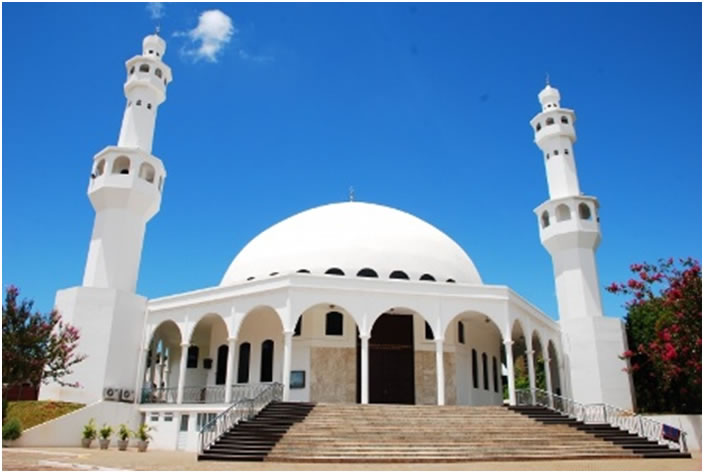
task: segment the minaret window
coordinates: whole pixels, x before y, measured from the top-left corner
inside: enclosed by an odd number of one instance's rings
[[[556,207],[556,212],[557,220],[558,222],[568,220],[571,218],[571,213],[569,207],[565,204],[561,204]]]
[[[160,192],[162,190],[163,180],[163,176],[161,176],[159,177],[159,181],[158,188]]]
[[[407,280],[409,279],[408,275],[404,272],[399,270],[394,270],[389,276],[390,279],[403,279]]]
[[[141,107],[142,103],[141,99],[140,99],[136,101],[136,105]]]
[[[125,156],[120,156],[114,161],[112,169],[112,174],[129,174],[130,162],[129,158]]]
[[[435,277],[429,274],[425,273],[419,279],[423,281],[436,281]]]
[[[325,274],[330,275],[337,275],[344,276],[345,274],[341,269],[337,268],[331,268],[327,270],[326,269]]]
[[[150,68],[148,64],[141,64],[139,67],[139,71],[142,72],[149,72]]]
[[[105,165],[105,159],[101,159],[97,166],[96,167],[95,171],[95,175],[98,176],[102,175],[104,173]]]
[[[135,67],[133,66],[132,66],[129,72],[130,76],[131,75],[135,72]]]
[[[160,78],[162,78],[162,70],[159,68],[158,67],[155,71],[155,75]]]
[[[588,205],[584,203],[580,203],[578,207],[580,219],[589,220],[592,218],[590,209]]]
[[[565,124],[569,124],[568,118],[566,116],[562,116],[561,119],[561,123]]]
[[[551,118],[547,118],[546,123],[546,125],[553,125],[554,123],[554,119],[550,117]]]
[[[150,102],[149,104],[148,102],[147,107],[150,111],[152,107],[151,103]]]
[[[553,153],[555,156],[559,155],[559,151],[558,150],[554,150]]]
[[[155,173],[154,167],[150,164],[145,162],[141,164],[139,173],[139,177],[147,181],[147,182],[154,183]]]
[[[536,126],[536,132],[541,130],[542,127],[541,124],[542,123],[538,123]]]
[[[564,152],[565,155],[569,155],[569,150],[567,149],[565,149]]]
[[[541,221],[543,229],[544,228],[548,227],[550,225],[549,214],[547,211],[544,211],[541,216]]]
[[[451,279],[447,279],[446,282],[449,283],[455,283],[456,281],[454,279],[450,278]]]

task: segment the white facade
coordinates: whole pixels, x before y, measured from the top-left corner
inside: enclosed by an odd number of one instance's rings
[[[622,322],[603,317],[594,252],[600,240],[597,199],[580,194],[573,149],[575,114],[559,105],[559,91],[548,86],[539,96],[543,111],[532,120],[537,144],[545,155],[550,199],[537,208],[541,241],[553,258],[561,322],[552,320],[506,286],[485,285],[470,257],[447,234],[407,213],[377,204],[349,202],[321,206],[295,215],[259,234],[234,258],[219,286],[148,300],[135,292],[146,222],[159,211],[166,171],[161,161],[150,153],[156,115],[172,76],[163,61],[165,42],[154,34],[144,39],[143,54],[127,61],[126,108],[118,144],[96,154],[88,194],[97,213],[82,286],[57,292],[56,306],[82,333],[80,351],[88,355],[71,376],[83,386],[75,390],[52,385],[42,388],[40,397],[92,403],[103,398],[104,387],[133,391],[138,402],[130,405],[157,429],[154,445],[159,448],[196,450],[197,430],[251,386],[274,381],[283,382],[285,400],[322,402],[392,402],[477,405],[502,404],[506,384],[509,402],[515,403],[516,369],[526,369],[530,385],[585,402],[608,402],[624,408],[632,408],[630,383],[617,356],[626,349]]]

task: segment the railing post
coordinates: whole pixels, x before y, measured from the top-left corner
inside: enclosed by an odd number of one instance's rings
[[[606,404],[602,404],[603,417],[604,423],[608,423],[608,419],[607,408]]]

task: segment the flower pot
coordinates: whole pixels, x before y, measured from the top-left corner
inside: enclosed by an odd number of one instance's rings
[[[108,447],[110,443],[110,439],[104,439],[100,438],[99,441],[100,449],[108,449]]]
[[[90,448],[91,442],[92,444],[92,439],[83,438],[82,440],[81,438],[81,444],[83,448]]]
[[[150,441],[140,440],[139,440],[137,444],[138,450],[140,452],[145,452],[147,449],[149,442]]]
[[[122,451],[126,451],[126,450],[128,446],[129,440],[124,440],[118,439],[117,442],[118,450]]]

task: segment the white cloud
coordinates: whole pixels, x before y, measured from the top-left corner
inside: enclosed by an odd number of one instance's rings
[[[146,8],[149,13],[151,18],[156,20],[162,18],[165,14],[165,7],[164,3],[160,2],[147,2]]]
[[[184,53],[194,57],[196,61],[202,59],[212,62],[217,62],[217,56],[230,40],[233,34],[237,32],[233,25],[231,18],[220,10],[208,10],[200,13],[198,25],[194,28],[185,33],[177,33],[176,36],[187,35],[193,44],[192,47],[184,49]]]

